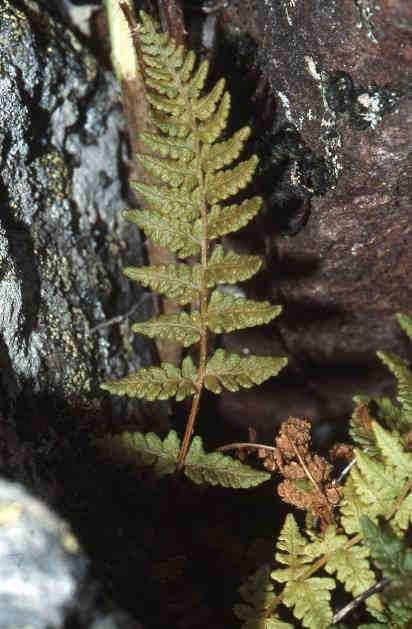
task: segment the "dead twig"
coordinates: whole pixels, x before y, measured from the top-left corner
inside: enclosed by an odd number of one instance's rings
[[[351,613],[361,604],[368,598],[374,594],[380,592],[390,583],[390,579],[384,578],[373,586],[372,586],[354,599],[334,615],[333,620],[333,624],[336,624],[343,620],[345,617]]]
[[[152,293],[145,293],[126,313],[110,318],[99,324],[89,329],[91,334],[97,331],[121,322],[128,318],[141,307],[144,302],[150,298],[153,299],[157,296]]]

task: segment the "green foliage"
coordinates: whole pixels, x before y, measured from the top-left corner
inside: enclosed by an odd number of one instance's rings
[[[98,446],[101,451],[112,460],[142,467],[151,467],[157,478],[174,473],[181,444],[180,439],[176,432],[171,430],[163,441],[154,433],[143,434],[138,432],[126,433],[98,439]],[[254,468],[219,452],[208,453],[204,451],[201,437],[197,436],[192,441],[183,470],[185,475],[197,484],[219,485],[225,487],[237,489],[247,489],[258,485],[270,479],[270,474]]]
[[[396,378],[397,382],[397,398],[398,404],[393,403],[390,399],[374,397],[372,398],[365,396],[358,398],[368,409],[369,414],[372,419],[375,414],[378,420],[386,427],[395,430],[400,433],[404,442],[411,439],[412,431],[412,372],[406,361],[396,355],[383,352],[376,353],[380,359],[390,370]],[[365,432],[362,428],[362,424],[355,415],[351,424],[351,435],[355,442],[361,446],[367,445],[364,440]],[[410,340],[412,340],[412,319],[404,314],[398,313],[396,317],[401,327],[407,335]]]
[[[139,164],[153,179],[149,182],[137,182],[132,185],[146,206],[126,211],[123,216],[140,227],[154,243],[174,253],[185,262],[124,268],[127,277],[173,300],[186,309],[174,314],[161,314],[147,321],[132,325],[134,332],[179,343],[186,348],[199,343],[199,359],[185,358],[180,367],[167,363],[137,371],[118,381],[105,383],[102,388],[113,394],[152,400],[174,398],[178,401],[194,396],[178,465],[188,456],[185,473],[195,481],[234,487],[249,487],[252,483],[240,462],[216,453],[212,455],[204,453],[200,442],[195,439],[188,450],[201,392],[205,388],[218,395],[225,388],[233,392],[259,384],[276,375],[286,363],[286,359],[254,356],[243,357],[219,349],[210,357],[207,344],[209,332],[222,333],[270,322],[280,314],[281,307],[223,294],[217,287],[247,280],[260,269],[260,257],[227,251],[222,245],[213,241],[241,228],[254,218],[263,202],[256,196],[228,206],[222,203],[248,186],[254,175],[258,161],[256,154],[241,162],[239,157],[250,134],[249,126],[242,128],[229,137],[220,137],[225,130],[230,107],[230,98],[222,78],[205,91],[208,74],[208,61],[203,61],[196,68],[196,56],[175,43],[147,14],[141,12],[138,33],[139,60],[142,66],[146,97],[151,107],[152,130],[142,132],[140,138],[147,151],[136,156]],[[192,473],[189,461],[195,454],[196,447],[197,467]],[[142,436],[135,442],[128,436],[129,445],[142,446]]]
[[[205,388],[215,393],[220,393],[223,387],[231,391],[238,391],[240,387],[249,388],[256,384],[260,384],[280,371],[286,363],[286,359],[280,358],[251,356],[247,357],[243,357],[218,349],[209,360],[206,366]]]
[[[158,367],[151,367],[133,372],[121,380],[105,383],[100,387],[114,394],[142,398],[152,401],[157,399],[162,400],[175,396],[177,400],[181,400],[194,393],[196,389],[194,381],[196,374],[196,370],[190,357],[187,357],[183,363],[181,370],[170,363],[163,363]]]
[[[266,580],[259,572],[239,590],[245,603],[235,607],[235,614],[244,621],[243,628],[269,627],[269,619],[279,623],[278,606],[286,605],[303,626],[312,629],[332,626],[333,618],[331,592],[339,584],[355,598],[372,589],[383,578],[387,579],[383,592],[368,597],[365,603],[375,622],[360,626],[372,628],[380,627],[403,628],[412,620],[412,549],[407,547],[406,534],[412,522],[412,458],[410,437],[412,418],[409,407],[412,391],[411,372],[405,362],[398,358],[379,353],[398,380],[398,406],[391,402],[359,397],[351,422],[351,433],[358,446],[354,451],[355,462],[343,489],[343,497],[335,512],[336,521],[319,534],[309,529],[302,531],[292,514],[288,514],[278,539],[275,566]],[[398,314],[403,329],[411,336],[412,319]],[[381,409],[378,416],[381,421],[376,421],[369,406]],[[284,584],[283,590],[273,583]]]

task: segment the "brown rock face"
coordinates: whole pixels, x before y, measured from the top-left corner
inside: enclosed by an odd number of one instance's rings
[[[234,2],[226,15],[226,27],[240,36],[246,32],[255,40],[261,71],[269,83],[276,107],[274,138],[282,138],[278,131],[291,128],[307,152],[302,158],[295,146],[291,153],[289,175],[291,187],[306,191],[310,210],[309,220],[295,236],[274,234],[269,237],[277,253],[271,280],[272,298],[284,305],[284,313],[275,328],[252,341],[257,349],[270,353],[283,349],[291,359],[289,378],[285,373],[283,385],[295,391],[280,402],[273,394],[275,420],[282,413],[312,413],[318,420],[345,417],[351,410],[351,396],[358,392],[380,392],[390,382],[375,357],[376,349],[382,349],[407,354],[408,344],[393,318],[397,310],[412,314],[412,288],[409,278],[412,259],[412,98],[412,4],[407,0],[304,0],[267,0],[260,2]],[[251,393],[255,401],[255,415],[259,416],[261,394]],[[245,336],[239,336],[232,346],[246,344]],[[283,210],[275,205],[275,213]]]

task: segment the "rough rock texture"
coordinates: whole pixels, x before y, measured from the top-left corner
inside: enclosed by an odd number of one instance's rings
[[[97,384],[108,377],[119,376],[151,361],[151,345],[130,334],[130,323],[92,330],[108,318],[126,312],[135,304],[140,304],[134,315],[139,319],[149,315],[151,299],[142,299],[141,287],[122,278],[121,268],[126,264],[141,264],[144,255],[138,231],[124,225],[120,210],[129,204],[121,185],[127,175],[122,170],[127,147],[122,137],[123,120],[118,89],[111,73],[101,70],[96,60],[79,43],[66,26],[55,21],[33,0],[14,2],[3,0],[0,10],[0,151],[2,164],[0,180],[1,207],[0,226],[0,395],[3,412],[9,415],[15,409],[25,427],[38,415],[50,426],[56,419],[56,404],[99,417],[102,397]],[[119,405],[116,412],[124,417],[139,411],[139,403],[127,407]],[[109,401],[105,415],[114,415]]]
[[[412,226],[411,222],[412,176],[411,129],[412,117],[412,4],[404,0],[310,0],[303,2],[291,0],[233,1],[223,15],[222,28],[229,39],[239,38],[240,51],[247,35],[255,43],[257,63],[270,88],[275,118],[269,138],[273,161],[281,164],[282,178],[287,180],[287,200],[277,191],[274,177],[271,211],[277,226],[282,225],[282,216],[290,212],[292,219],[303,215],[303,220],[281,236],[275,228],[267,238],[268,249],[277,253],[269,264],[272,298],[284,305],[284,313],[270,334],[240,339],[268,353],[284,350],[291,358],[290,390],[285,403],[275,404],[275,417],[289,404],[289,412],[309,414],[316,418],[344,417],[351,407],[350,397],[357,391],[380,391],[387,380],[374,355],[378,348],[407,354],[407,345],[393,318],[395,311],[412,312],[412,288],[408,276],[412,261]],[[241,403],[251,400],[249,412],[260,415],[260,398],[269,401],[264,394],[249,393]]]

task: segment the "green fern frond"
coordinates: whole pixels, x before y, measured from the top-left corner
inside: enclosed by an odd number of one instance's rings
[[[262,617],[267,608],[271,605],[276,598],[273,584],[270,579],[270,566],[266,564],[262,566],[239,587],[239,592],[244,603],[234,605],[234,614],[241,620],[245,621],[242,625],[242,629],[286,629],[294,627],[290,624],[282,621],[274,615],[267,619]]]
[[[175,160],[179,160],[184,163],[190,163],[195,157],[195,149],[193,140],[190,136],[178,141],[176,139],[172,140],[156,133],[142,132],[140,138],[146,146],[154,152],[159,153],[162,158],[170,158]]]
[[[205,169],[206,173],[213,172],[231,164],[235,160],[238,158],[243,148],[246,141],[250,135],[250,127],[244,127],[233,134],[231,138],[215,144],[213,146],[205,145],[202,152],[202,162]]]
[[[192,224],[185,220],[181,220],[160,214],[152,210],[134,210],[124,213],[125,218],[133,222],[140,227],[151,240],[157,244],[177,254],[179,258],[183,259],[196,254],[200,251],[200,238],[195,236]]]
[[[167,184],[172,188],[176,188],[183,187],[184,189],[191,190],[195,187],[197,181],[196,177],[196,173],[193,166],[184,162],[180,163],[179,161],[170,159],[160,158],[145,154],[140,154],[136,157],[146,171],[160,179],[163,183]]]
[[[412,317],[410,317],[403,313],[397,313],[396,318],[400,326],[405,333],[412,342]]]
[[[230,99],[223,77],[207,89],[209,64],[205,60],[197,65],[195,53],[183,49],[145,13],[141,12],[136,35],[139,57],[153,129],[143,131],[139,137],[146,150],[137,155],[138,164],[154,179],[148,183],[138,182],[132,185],[145,205],[140,209],[126,211],[123,216],[141,228],[154,243],[172,252],[182,259],[196,257],[189,262],[124,268],[124,275],[184,306],[190,305],[190,313],[166,314],[133,325],[133,331],[155,338],[177,341],[185,347],[199,343],[198,364],[186,358],[180,368],[167,363],[131,374],[117,382],[106,383],[103,388],[115,394],[152,400],[194,396],[177,465],[182,468],[184,458],[195,451],[189,449],[201,393],[204,388],[219,394],[224,387],[231,391],[261,383],[278,373],[287,361],[283,358],[257,357],[240,357],[217,350],[208,362],[208,333],[234,330],[270,322],[280,313],[281,307],[228,296],[210,290],[220,284],[233,284],[249,279],[258,271],[262,263],[259,257],[227,251],[218,243],[212,248],[209,242],[244,227],[259,212],[262,202],[258,196],[227,207],[223,202],[247,186],[253,177],[258,161],[255,155],[244,161],[239,161],[240,154],[250,134],[250,127],[244,127],[221,140],[230,110]],[[192,476],[214,484],[220,483],[226,486],[241,486],[241,481],[226,480],[237,471],[233,459],[198,452],[204,463],[204,472],[198,466]],[[229,465],[229,471],[224,472],[225,465]]]
[[[207,199],[210,204],[215,204],[232,196],[248,185],[252,179],[256,169],[258,162],[257,156],[253,155],[249,160],[242,162],[232,169],[228,169],[208,177],[206,191]]]
[[[207,284],[209,288],[213,287],[217,284],[233,284],[238,282],[247,280],[257,273],[261,266],[262,261],[258,256],[248,255],[239,255],[232,251],[225,252],[221,245],[216,245],[213,250],[211,255],[206,274],[207,278]]]
[[[401,503],[394,516],[394,522],[397,527],[402,531],[406,531],[411,524],[412,526],[412,492],[407,495],[407,496]]]
[[[219,485],[223,487],[228,487],[236,489],[247,489],[258,485],[269,480],[271,476],[269,473],[257,470],[231,457],[224,455],[220,452],[207,453],[204,451],[201,438],[197,436],[193,439],[186,458],[184,472],[187,477],[197,484],[202,484]]]
[[[395,376],[397,380],[398,386],[397,398],[401,406],[403,418],[411,425],[412,423],[412,372],[408,367],[405,361],[396,355],[383,352],[377,352],[378,355],[381,360],[390,370]]]
[[[118,435],[106,436],[95,441],[99,450],[108,458],[116,462],[127,465],[131,465],[141,467],[151,467],[156,477],[160,478],[166,475],[174,473],[176,466],[176,462],[180,446],[180,440],[176,432],[172,430],[168,434],[166,438],[162,441],[159,436],[151,432],[144,434],[137,432],[126,432]]]
[[[355,596],[357,596],[376,583],[375,575],[371,569],[368,558],[370,554],[369,549],[362,545],[356,545],[348,548],[349,539],[346,535],[337,532],[335,526],[329,526],[322,537],[313,536],[314,541],[304,549],[305,555],[314,560],[324,555],[327,559],[324,568],[331,575],[336,574],[336,578],[344,585],[346,591],[351,593]]]
[[[265,357],[255,356],[242,357],[238,355],[229,353],[222,349],[218,349],[207,363],[206,368],[205,387],[212,392],[217,394],[221,392],[223,387],[233,392],[238,391],[241,387],[248,388],[262,383],[271,377],[277,375],[281,369],[286,365],[286,358]]]
[[[300,578],[304,575],[306,568],[306,564],[311,563],[312,559],[304,554],[308,541],[300,532],[299,527],[293,515],[290,512],[286,517],[285,522],[279,535],[276,547],[277,551],[275,556],[277,563],[288,566],[285,568],[279,568],[271,572],[271,578],[281,583],[292,581]]]
[[[267,301],[257,302],[240,296],[226,295],[216,289],[212,294],[210,298],[207,314],[207,322],[209,329],[218,334],[231,331],[268,323],[277,317],[282,310],[281,306],[274,306]]]
[[[200,332],[199,323],[197,315],[190,315],[184,312],[176,314],[163,315],[153,318],[146,322],[134,324],[132,328],[133,331],[147,336],[151,338],[161,338],[181,343],[184,347],[188,347],[199,341],[200,337]]]
[[[196,392],[196,387],[193,379],[186,377],[181,370],[170,363],[163,363],[158,367],[152,367],[138,370],[117,381],[107,382],[100,386],[114,395],[125,395],[132,398],[139,398],[146,399],[150,401],[157,400],[164,400],[175,396],[177,401],[182,400]],[[196,376],[196,370],[193,364],[194,374]]]
[[[334,580],[326,577],[311,577],[302,582],[296,581],[289,581],[285,587],[283,601],[286,606],[292,609],[295,617],[302,622],[302,626],[311,629],[327,629],[331,627],[333,615],[330,603],[331,597],[330,591],[334,589],[336,585]]]
[[[181,442],[176,432],[172,430],[163,441],[154,433],[143,434],[138,432],[109,436],[97,440],[98,448],[109,458],[121,464],[143,467],[151,467],[158,478],[173,473],[176,468]],[[231,457],[218,452],[206,453],[200,437],[195,437],[190,447],[184,469],[184,474],[195,483],[216,485],[236,489],[248,489],[259,485],[270,479],[270,474],[253,468]]]
[[[229,233],[237,231],[249,223],[254,218],[261,208],[262,204],[262,199],[258,196],[244,201],[238,205],[236,204],[224,207],[218,205],[212,206],[208,218],[208,227],[210,239],[215,239]]]
[[[226,126],[230,110],[230,96],[228,92],[225,92],[222,97],[220,104],[215,114],[208,120],[202,124],[199,125],[199,137],[202,142],[206,144],[213,144],[219,137]]]
[[[360,447],[366,452],[371,455],[375,455],[380,451],[376,445],[375,436],[372,427],[373,416],[372,418],[369,408],[370,398],[366,396],[356,396],[354,399],[355,407],[350,420],[350,428],[349,433],[356,445]]]
[[[198,201],[192,192],[179,190],[177,191],[165,186],[159,186],[149,185],[138,182],[133,182],[132,187],[148,202],[150,207],[157,211],[163,216],[169,215],[179,217],[182,219],[193,220],[199,216],[200,212]],[[124,214],[125,218],[129,218],[127,210]]]
[[[198,283],[193,267],[183,264],[171,265],[158,265],[138,267],[127,267],[123,269],[124,274],[133,280],[138,281],[144,286],[156,291],[167,296],[182,305],[195,302],[198,296]]]
[[[173,138],[184,138],[188,136],[191,130],[191,128],[188,122],[185,118],[176,119],[153,110],[149,112],[149,121],[164,134]]]
[[[383,521],[378,525],[366,516],[362,517],[362,525],[364,536],[375,564],[382,572],[384,576],[393,579],[398,579],[401,577],[408,576],[412,577],[412,549],[408,549],[404,541],[398,538]]]

